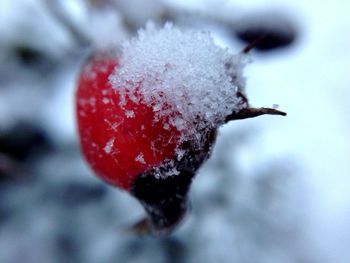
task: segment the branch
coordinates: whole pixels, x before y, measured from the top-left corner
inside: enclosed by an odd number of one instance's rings
[[[260,44],[261,44],[261,42],[265,40],[266,36],[266,33],[258,37],[253,41],[246,46],[240,53],[248,54],[251,50],[255,48]]]
[[[44,4],[51,15],[62,25],[78,44],[78,45],[82,47],[86,47],[91,45],[91,41],[87,34],[73,22],[72,18],[69,15],[62,5],[62,1],[50,0],[46,0],[48,1],[43,1]]]

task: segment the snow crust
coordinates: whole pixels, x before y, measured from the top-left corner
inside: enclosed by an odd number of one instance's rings
[[[184,134],[213,127],[217,127],[223,123],[225,116],[244,107],[244,103],[237,95],[237,91],[242,91],[244,84],[244,79],[242,75],[242,70],[245,63],[245,56],[241,54],[235,55],[230,54],[227,49],[223,49],[217,46],[208,32],[183,31],[167,23],[163,28],[158,29],[150,22],[146,27],[138,32],[138,36],[123,44],[120,60],[120,65],[114,73],[109,77],[114,88],[118,89],[121,96],[121,106],[125,105],[127,98],[151,106],[155,114],[155,121],[166,117],[170,120],[163,126],[167,130],[171,124]]]

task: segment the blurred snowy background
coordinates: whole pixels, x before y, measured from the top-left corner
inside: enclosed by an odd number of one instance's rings
[[[350,263],[350,168],[349,111],[350,54],[347,49],[350,44],[350,2],[343,0],[306,1],[276,0],[219,0],[174,1],[112,0],[0,0],[0,263],[113,262],[165,262],[314,263]],[[168,20],[181,27],[210,30],[218,43],[236,53],[246,45],[242,39],[255,38],[264,31],[271,41],[263,49],[252,51],[252,62],[246,69],[248,95],[253,106],[271,106],[277,104],[288,113],[287,118],[268,116],[229,124],[222,128],[212,157],[201,169],[194,181],[191,193],[192,210],[184,222],[171,236],[164,238],[138,237],[126,231],[126,227],[144,215],[141,206],[129,195],[105,184],[94,177],[80,155],[76,136],[73,101],[73,92],[80,66],[91,51],[117,44],[124,39],[134,35],[149,19],[161,24]],[[284,46],[275,49],[276,43]]]

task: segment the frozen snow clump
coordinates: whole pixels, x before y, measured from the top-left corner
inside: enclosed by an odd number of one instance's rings
[[[121,106],[126,101],[125,96],[134,101],[144,103],[152,108],[155,113],[155,118],[159,119],[165,117],[169,118],[169,123],[183,133],[189,133],[210,128],[215,128],[224,122],[225,117],[230,113],[238,111],[246,106],[237,92],[243,92],[244,80],[242,76],[242,71],[244,64],[244,54],[233,55],[229,53],[227,49],[223,49],[216,45],[208,32],[183,31],[167,23],[163,28],[158,29],[152,24],[148,24],[145,29],[139,31],[138,36],[123,44],[118,69],[109,77],[114,88],[118,89],[121,96]]]

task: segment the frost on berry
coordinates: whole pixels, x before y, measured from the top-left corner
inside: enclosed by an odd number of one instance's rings
[[[241,97],[237,96],[238,91],[243,92],[244,82],[242,75],[242,69],[245,63],[243,55],[233,55],[216,45],[208,32],[184,32],[168,24],[160,30],[150,24],[144,29],[139,31],[138,36],[123,45],[120,60],[120,67],[109,77],[113,87],[118,90],[123,98],[120,103],[122,107],[127,101],[124,97],[128,97],[138,103],[143,103],[151,107],[155,113],[154,122],[165,117],[169,120],[163,126],[166,130],[171,126],[176,128],[181,134],[181,141],[187,141],[189,136],[198,135],[197,147],[201,147],[202,141],[201,134],[205,131],[216,128],[224,122],[227,115],[237,112],[246,106]]]

